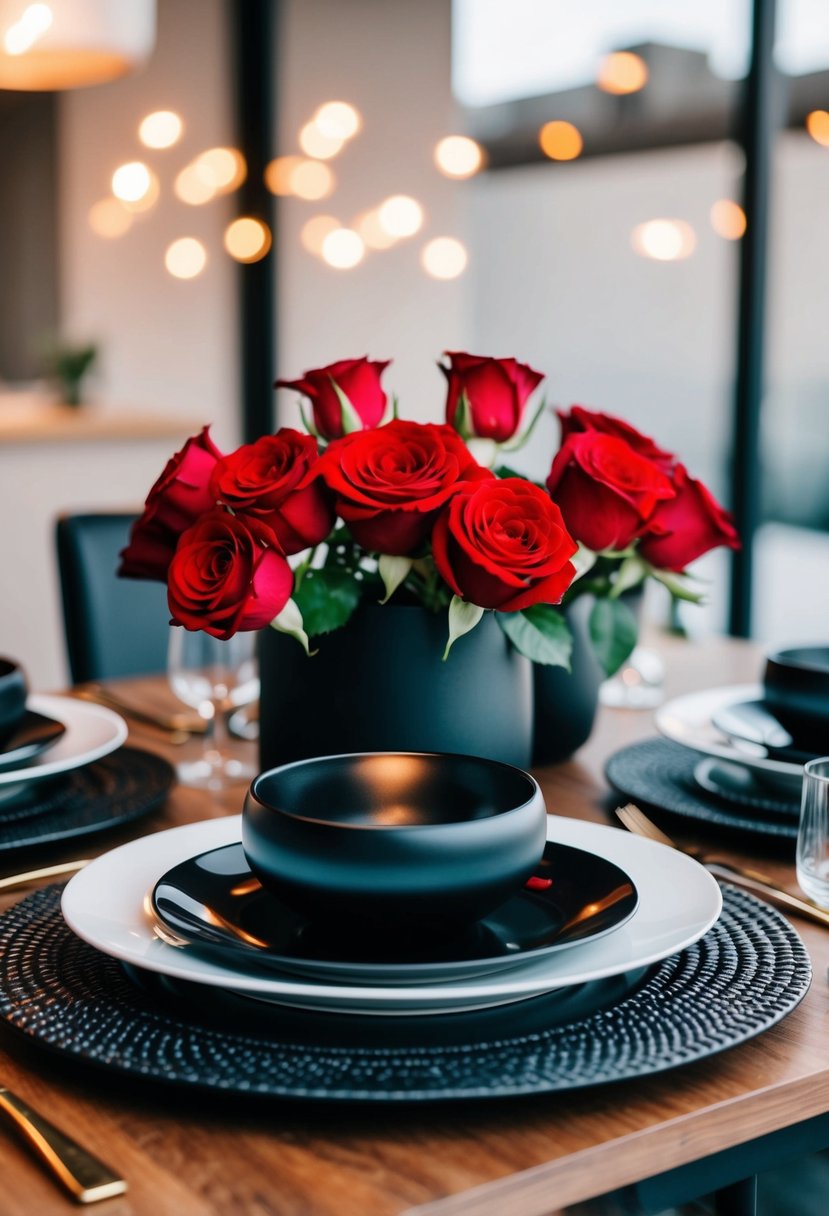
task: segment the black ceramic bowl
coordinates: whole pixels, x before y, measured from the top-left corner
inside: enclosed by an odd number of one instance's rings
[[[767,658],[764,679],[764,698],[775,715],[792,736],[797,747],[823,755],[829,753],[829,645],[810,645],[785,648],[771,652]]]
[[[25,713],[27,692],[26,680],[22,669],[10,659],[0,657],[0,742],[10,735]]]
[[[242,840],[248,862],[263,884],[296,908],[337,932],[370,925],[373,932],[397,934],[408,930],[450,932],[483,917],[523,885],[543,855],[546,837],[546,807],[536,780],[518,768],[482,758],[450,754],[377,752],[315,758],[288,764],[259,775],[252,784],[244,805]]]

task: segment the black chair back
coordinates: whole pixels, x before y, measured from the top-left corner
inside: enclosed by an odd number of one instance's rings
[[[62,596],[65,636],[71,676],[74,683],[125,676],[165,671],[170,617],[164,584],[116,578],[120,550],[127,544],[130,527],[138,516],[128,513],[91,513],[62,516],[56,526],[57,554]]]

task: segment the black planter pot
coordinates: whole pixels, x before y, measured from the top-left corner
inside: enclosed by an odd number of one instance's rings
[[[260,759],[263,770],[307,757],[366,751],[437,751],[481,755],[527,769],[531,764],[533,729],[533,665],[514,651],[491,613],[472,632],[457,641],[447,661],[441,662],[447,636],[446,613],[434,614],[416,606],[363,605],[345,628],[315,640],[319,653],[309,659],[295,640],[268,628],[260,633],[261,702],[260,707]]]
[[[566,759],[585,743],[591,733],[597,709],[599,688],[605,676],[594,654],[587,626],[594,601],[590,595],[575,600],[564,612],[573,635],[573,648],[570,673],[564,668],[537,665],[533,667],[534,691],[534,723],[532,757],[532,765],[552,764]]]

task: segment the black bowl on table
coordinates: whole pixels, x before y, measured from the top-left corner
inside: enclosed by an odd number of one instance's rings
[[[764,679],[764,694],[765,702],[779,721],[789,732],[798,748],[820,755],[829,754],[829,645],[812,645],[783,648],[773,651],[767,657]]]
[[[266,772],[254,779],[244,805],[242,843],[249,865],[265,887],[332,933],[348,933],[363,926],[384,934],[456,932],[481,918],[522,887],[542,858],[546,840],[546,807],[536,780],[516,767],[483,758],[451,754],[375,752],[301,760]]]
[[[27,688],[26,679],[22,669],[13,660],[0,657],[0,742],[10,735],[23,717],[26,708]]]

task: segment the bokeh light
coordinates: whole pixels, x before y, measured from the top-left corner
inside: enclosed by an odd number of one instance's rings
[[[133,224],[133,215],[119,199],[109,197],[100,200],[91,207],[87,217],[91,229],[96,235],[106,239],[115,239],[125,234]]]
[[[479,171],[483,163],[483,155],[481,147],[475,140],[465,136],[452,135],[441,139],[435,147],[434,158],[438,169],[448,177],[459,179],[469,178]]]
[[[429,241],[424,247],[421,253],[421,263],[426,273],[437,279],[446,280],[455,279],[463,273],[467,265],[468,257],[465,246],[457,239],[450,237],[440,237]]]
[[[806,130],[815,142],[825,147],[829,147],[829,112],[822,110],[816,110],[809,113],[805,120]]]
[[[212,200],[218,193],[213,176],[197,162],[192,162],[179,172],[174,183],[174,192],[181,201],[193,206],[202,205]]]
[[[396,238],[387,232],[381,223],[377,209],[371,209],[362,213],[357,217],[352,226],[360,235],[368,248],[376,250],[384,250],[393,246],[396,242]]]
[[[381,203],[377,211],[378,221],[381,227],[388,235],[397,239],[413,236],[420,229],[423,223],[423,210],[421,206],[414,198],[404,195],[395,195],[389,197]]]
[[[738,240],[745,234],[747,224],[745,213],[740,205],[732,200],[726,198],[715,201],[710,210],[710,219],[712,227],[717,234],[726,239],[733,240]]]
[[[330,101],[320,106],[313,119],[314,123],[322,135],[330,139],[344,141],[352,138],[359,132],[362,126],[362,119],[358,110],[349,103],[341,101]]]
[[[111,182],[113,195],[125,203],[135,203],[140,201],[150,192],[152,184],[152,174],[147,165],[142,162],[136,161],[123,164],[114,171]]]
[[[637,226],[631,233],[631,243],[634,250],[642,256],[659,261],[672,261],[687,258],[693,251],[696,245],[696,235],[693,228],[687,222],[675,219],[660,218],[648,221]]]
[[[138,135],[140,142],[150,149],[165,149],[171,147],[177,143],[181,137],[183,130],[183,123],[181,117],[173,111],[161,110],[149,114],[141,121],[138,131]]]
[[[308,156],[322,160],[328,159],[338,154],[344,145],[344,140],[340,138],[334,138],[327,135],[319,128],[315,120],[304,125],[299,133],[299,143],[301,148]]]
[[[289,175],[290,192],[299,198],[314,201],[327,197],[334,189],[334,175],[328,166],[314,160],[302,160],[291,171]]]
[[[304,163],[304,158],[297,155],[286,155],[274,159],[266,167],[264,173],[265,186],[276,196],[287,196],[292,194],[291,175],[298,166]]]
[[[344,228],[339,228],[332,231],[323,239],[321,252],[324,260],[328,265],[338,269],[349,269],[355,266],[362,260],[365,250],[363,241],[359,234],[352,229]]]
[[[615,52],[605,56],[601,63],[597,76],[597,86],[605,92],[617,95],[631,94],[640,90],[648,83],[649,73],[647,65],[640,55],[630,52]]]
[[[53,24],[53,12],[47,3],[35,3],[27,6],[17,21],[6,30],[3,41],[4,49],[8,55],[18,55],[27,52]]]
[[[245,180],[247,169],[245,159],[238,150],[227,147],[214,147],[200,154],[195,162],[206,177],[211,177],[217,192],[226,193],[233,191]]]
[[[265,257],[271,247],[272,239],[269,227],[261,221],[252,217],[239,217],[228,225],[224,234],[224,247],[231,257],[240,262],[247,263],[254,263]]]
[[[330,215],[317,215],[307,220],[302,227],[300,234],[301,243],[308,252],[318,257],[321,253],[324,240],[332,232],[343,227],[341,223],[337,218]]]
[[[197,239],[190,237],[185,237],[172,242],[168,247],[165,254],[165,266],[169,273],[174,277],[187,280],[197,277],[203,270],[207,261],[207,254],[204,245]]]
[[[539,133],[539,144],[545,155],[556,161],[567,161],[577,158],[583,150],[583,139],[577,127],[570,122],[559,120],[554,120],[543,125]]]

